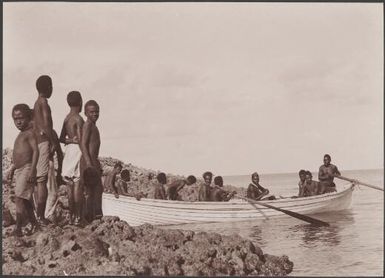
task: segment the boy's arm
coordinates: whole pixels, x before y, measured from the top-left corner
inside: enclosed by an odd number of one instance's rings
[[[66,135],[67,135],[65,126],[65,122],[64,120],[62,127],[59,139],[60,144],[61,143],[66,144]]]
[[[29,178],[28,176],[28,180],[30,183],[34,183],[36,179],[36,175],[37,169],[36,170],[39,155],[39,151],[37,141],[34,133],[32,131],[31,134],[28,138],[28,140],[33,152],[32,155],[32,159],[31,172]]]
[[[89,152],[88,151],[87,145],[89,144],[91,129],[90,124],[87,120],[83,125],[81,141],[80,145],[81,151],[86,163],[86,166],[87,168],[92,166],[92,165]]]
[[[341,174],[338,169],[336,165],[335,167],[334,176],[341,176]]]
[[[44,131],[45,131],[51,145],[51,152],[52,154],[55,147],[55,143],[53,133],[53,127],[51,113],[48,103],[46,99],[45,98],[42,102],[41,108],[42,114]]]

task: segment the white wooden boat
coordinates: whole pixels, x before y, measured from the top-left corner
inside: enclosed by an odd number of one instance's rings
[[[285,214],[276,210],[255,204],[254,206],[246,201],[239,199],[233,199],[228,202],[199,202],[179,201],[148,199],[144,198],[139,201],[132,197],[122,196],[115,198],[113,194],[104,193],[102,202],[103,214],[106,215],[116,216],[134,226],[140,225],[146,223],[157,225],[165,225],[195,223],[220,222],[229,222],[255,220],[276,217],[290,217]],[[262,201],[267,204],[283,209],[307,215],[346,209],[350,206],[354,186],[352,185],[342,191],[309,197],[299,198],[286,198],[274,200]]]

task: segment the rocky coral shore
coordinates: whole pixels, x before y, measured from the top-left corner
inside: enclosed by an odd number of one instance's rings
[[[9,235],[13,227],[4,228],[2,233],[3,239],[3,251],[2,266],[3,274],[10,275],[154,275],[161,276],[176,275],[199,276],[242,275],[272,275],[279,276],[286,275],[292,271],[293,265],[286,256],[278,257],[264,254],[259,247],[237,235],[225,236],[215,233],[211,233],[161,229],[147,224],[133,228],[117,217],[104,216],[101,220],[96,220],[86,227],[82,228],[66,225],[62,227],[52,225],[33,235],[17,239]]]
[[[3,191],[2,269],[4,275],[155,275],[160,276],[179,275],[193,276],[254,275],[282,276],[289,274],[293,268],[293,264],[286,255],[278,257],[266,254],[256,245],[252,241],[244,239],[237,235],[225,236],[215,233],[198,232],[159,228],[147,224],[136,227],[132,227],[124,221],[120,221],[118,217],[107,216],[95,221],[83,228],[68,225],[69,217],[67,193],[65,185],[60,185],[58,193],[58,202],[52,219],[53,224],[32,235],[19,238],[11,236],[14,226],[15,207],[13,197],[15,188],[3,181]],[[123,166],[129,169],[132,174],[131,187],[135,191],[141,191],[148,194],[152,189],[148,174],[157,172],[136,167],[129,164]],[[10,163],[10,151],[3,154],[3,176]],[[117,160],[110,158],[101,159],[103,167],[112,167]],[[179,176],[168,175],[171,180]],[[192,196],[190,191],[185,197]]]

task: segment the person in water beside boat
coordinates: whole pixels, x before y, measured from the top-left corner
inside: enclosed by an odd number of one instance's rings
[[[204,180],[205,181],[201,183],[198,190],[198,201],[210,201],[210,191],[213,174],[212,173],[208,171],[209,172],[205,172],[202,176]]]
[[[255,200],[263,200],[267,199],[272,200],[276,199],[275,196],[270,196],[266,198],[262,198],[269,194],[269,190],[267,189],[266,189],[259,184],[259,176],[257,172],[254,172],[251,177],[252,183],[249,184],[247,191],[247,198]]]
[[[64,120],[60,136],[60,142],[65,145],[65,154],[63,162],[63,168],[62,175],[68,190],[68,198],[70,213],[70,224],[79,225],[82,217],[83,195],[83,187],[80,180],[81,173],[80,172],[80,162],[82,155],[82,151],[80,145],[80,140],[82,137],[82,130],[84,123],[84,121],[80,114],[82,107],[82,103],[83,103],[81,95],[78,91],[70,91],[67,96],[67,102],[71,110]]]
[[[322,194],[332,192],[336,192],[336,186],[334,182],[334,178],[335,176],[339,176],[341,175],[336,165],[331,164],[331,158],[329,154],[325,154],[323,159],[324,163],[324,164],[320,166],[318,176],[321,185],[321,189],[320,194]]]
[[[195,176],[191,175],[186,178],[188,179],[179,179],[174,181],[170,184],[167,187],[167,196],[169,200],[181,200],[181,196],[179,195],[179,191],[183,189],[185,185],[189,186],[194,184],[196,183],[196,179]]]
[[[210,199],[210,201],[220,202],[223,201],[228,201],[238,192],[234,191],[230,192],[223,189],[223,178],[220,176],[216,176],[214,179],[214,185],[210,190],[210,195],[209,193]]]
[[[161,199],[166,200],[167,198],[165,189],[165,185],[167,182],[167,178],[165,174],[165,173],[162,172],[158,174],[156,178],[157,180],[158,181],[154,182],[154,199]]]
[[[31,229],[29,232],[31,233],[39,228],[39,224],[36,218],[35,218],[32,200],[32,196],[36,182],[37,164],[38,162],[39,152],[36,135],[30,122],[31,120],[31,109],[25,104],[16,104],[12,110],[12,115],[15,125],[20,131],[14,143],[13,156],[13,165],[9,175],[10,181],[15,174],[15,187],[16,223],[16,227],[13,234],[18,237],[22,237],[22,227],[24,215],[27,215],[30,223],[31,223]]]
[[[100,134],[96,123],[99,117],[99,104],[94,100],[88,100],[85,105],[85,114],[87,119],[83,126],[80,144],[82,151],[82,156],[80,166],[81,174],[84,170],[84,174],[81,179],[84,177],[84,181],[86,204],[86,220],[91,222],[95,219],[102,217],[102,198],[103,188],[101,179],[102,169],[98,158],[101,141],[100,140]]]

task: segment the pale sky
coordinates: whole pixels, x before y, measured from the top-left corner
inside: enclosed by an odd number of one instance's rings
[[[135,165],[176,174],[200,174],[209,169],[216,175],[295,172],[302,168],[316,171],[322,163],[323,155],[328,152],[340,169],[360,169],[383,168],[383,76],[383,4],[338,3],[121,3],[3,3],[3,147],[12,147],[18,132],[11,118],[11,108],[18,103],[26,103],[32,107],[37,95],[35,81],[42,73],[52,76],[54,90],[50,102],[55,130],[59,133],[65,116],[69,110],[66,100],[67,92],[74,90],[80,91],[84,101],[95,99],[100,105],[101,112],[98,124],[102,142],[100,155],[114,157]]]

